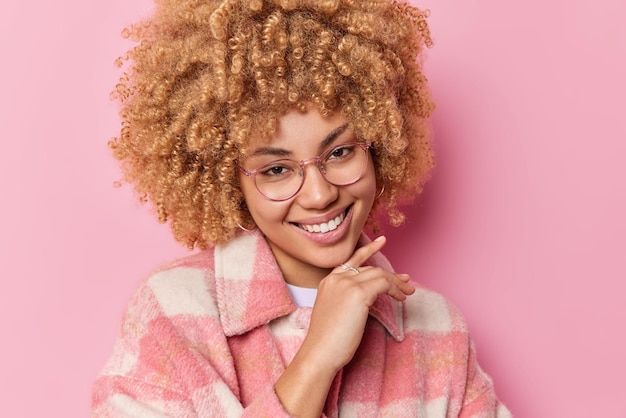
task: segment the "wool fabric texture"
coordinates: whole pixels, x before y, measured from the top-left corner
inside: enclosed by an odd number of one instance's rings
[[[266,241],[258,231],[241,233],[233,240],[175,262],[153,273],[141,285],[129,304],[112,356],[94,384],[92,410],[93,417],[289,417],[274,392],[274,385],[300,347],[309,327],[312,308],[297,308],[290,296],[280,270]],[[480,369],[464,319],[454,307],[437,293],[420,287],[401,304],[385,294],[380,296],[372,307],[360,346],[351,362],[336,376],[326,401],[323,417],[440,417],[507,418],[511,414],[497,399],[491,379]],[[389,262],[377,253],[367,263],[391,270]]]

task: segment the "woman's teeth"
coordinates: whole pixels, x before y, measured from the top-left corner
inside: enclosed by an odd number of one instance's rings
[[[340,215],[326,223],[316,224],[312,225],[308,225],[300,224],[301,228],[307,230],[308,232],[325,233],[334,230],[344,221],[345,215],[346,214],[342,213]]]

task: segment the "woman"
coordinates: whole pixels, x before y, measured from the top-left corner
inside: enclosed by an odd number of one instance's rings
[[[397,203],[418,194],[433,165],[426,122],[433,108],[418,58],[423,46],[431,43],[424,13],[400,1],[310,0],[160,0],[152,18],[130,28],[127,34],[140,43],[128,55],[131,64],[116,90],[123,122],[120,137],[111,142],[115,155],[122,163],[127,181],[156,208],[160,222],[169,222],[176,240],[204,251],[157,270],[144,282],[130,304],[113,355],[94,386],[93,416],[231,417],[236,416],[478,417],[510,415],[497,399],[490,379],[480,370],[462,316],[439,295],[411,284],[407,275],[395,273],[379,251],[385,244],[384,236],[371,241],[362,232],[367,225],[376,231],[372,210],[381,208],[395,226],[404,220]]]

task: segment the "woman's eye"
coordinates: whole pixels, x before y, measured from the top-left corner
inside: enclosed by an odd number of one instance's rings
[[[354,152],[354,146],[342,146],[334,149],[333,149],[328,157],[328,159],[339,159],[344,158],[350,155]]]
[[[286,166],[277,165],[273,166],[270,166],[265,168],[258,173],[269,177],[273,177],[285,175],[291,172],[292,170],[288,167]]]

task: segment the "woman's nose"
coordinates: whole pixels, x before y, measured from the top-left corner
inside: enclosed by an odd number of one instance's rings
[[[303,167],[303,174],[304,178],[302,187],[297,196],[298,203],[304,207],[319,209],[323,209],[336,200],[338,196],[338,187],[328,182],[321,172],[317,164],[308,164]]]

